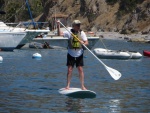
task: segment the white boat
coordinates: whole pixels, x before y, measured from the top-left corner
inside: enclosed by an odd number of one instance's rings
[[[3,51],[13,51],[23,39],[26,36],[27,32],[25,32],[25,30],[21,28],[11,27],[7,26],[4,22],[0,22],[0,49]]]
[[[21,32],[11,31],[1,32],[0,30],[0,47],[1,51],[13,51],[21,41],[26,35],[26,32]]]
[[[50,31],[48,30],[30,30],[28,29],[24,31],[28,32],[27,33],[26,37],[21,41],[17,47],[17,49],[21,48],[23,46],[27,43],[31,42],[33,39],[34,38],[40,34],[42,33],[46,34]]]
[[[1,32],[6,31],[15,31],[26,32],[27,34],[26,35],[23,39],[17,46],[16,48],[18,49],[25,45],[27,43],[31,42],[33,39],[34,38],[40,34],[42,33],[46,34],[50,31],[45,29],[44,30],[42,29],[35,29],[29,30],[31,29],[22,28],[18,27],[23,23],[18,24],[16,27],[7,26],[4,22],[0,22],[0,31],[3,31]]]
[[[96,55],[100,58],[109,59],[138,59],[142,57],[142,55],[138,52],[120,50],[119,51],[111,50],[100,48],[96,48],[93,50],[95,55]]]
[[[95,48],[93,51],[95,55],[96,55],[100,58],[109,59],[129,59],[130,58],[130,54],[126,52],[117,51],[113,50],[111,50],[100,48]]]
[[[130,58],[133,59],[138,59],[142,58],[142,54],[136,51],[130,51],[124,50],[120,50],[120,51],[129,53],[130,54]]]
[[[3,57],[1,55],[0,58],[0,64],[3,60]]]
[[[13,51],[22,40],[26,35],[26,32],[25,31],[21,31],[17,29],[11,29],[5,24],[3,23],[5,22],[0,22],[0,50],[3,51]]]
[[[45,37],[41,38],[34,38],[33,41],[34,42],[42,43],[47,42],[51,47],[55,46],[65,48],[67,48],[68,44],[68,38],[61,36],[46,36],[48,37],[43,38]],[[88,39],[89,45],[87,47],[90,49],[94,46],[99,39],[99,37],[88,37]]]

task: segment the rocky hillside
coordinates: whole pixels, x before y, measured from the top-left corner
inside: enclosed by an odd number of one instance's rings
[[[105,31],[119,31],[123,33],[127,33],[144,32],[149,32],[150,28],[150,1],[148,0],[132,0],[134,2],[130,2],[131,0],[45,0],[44,5],[43,3],[44,8],[44,12],[43,17],[48,18],[46,19],[51,20],[51,17],[54,12],[55,9],[57,13],[65,14],[69,15],[69,18],[71,21],[75,19],[79,19],[82,21],[84,30]]]
[[[146,33],[150,33],[150,0],[30,0],[30,3],[33,14],[37,21],[49,21],[51,25],[52,19],[52,17],[55,13],[68,15],[68,20],[69,18],[70,22],[74,20],[75,19],[79,19],[83,23],[82,28],[82,29],[90,31],[90,30],[95,31],[115,31],[123,33],[135,33],[139,32]],[[23,20],[16,20],[18,21],[24,21],[28,18],[24,19],[20,18]],[[27,18],[28,16],[23,15]],[[0,1],[4,1],[5,0],[0,0]],[[35,6],[33,5],[38,4]],[[15,1],[17,0],[12,0]]]

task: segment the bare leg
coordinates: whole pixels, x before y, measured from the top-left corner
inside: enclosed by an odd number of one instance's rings
[[[80,78],[81,86],[82,91],[83,90],[87,90],[84,85],[84,76],[83,67],[82,66],[78,66],[79,78]]]
[[[72,75],[73,67],[72,66],[68,66],[67,81],[67,84],[66,89],[69,89],[70,88],[70,84]]]

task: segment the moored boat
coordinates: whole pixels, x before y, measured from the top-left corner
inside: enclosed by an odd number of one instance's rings
[[[1,55],[0,58],[0,64],[3,60],[3,57]]]
[[[68,38],[61,36],[50,36],[52,37],[48,36],[47,37],[43,38],[45,37],[39,38],[35,38],[34,37],[33,42],[43,43],[46,42],[51,46],[56,46],[64,48],[67,48],[68,42]],[[89,42],[88,48],[91,49],[96,43],[99,39],[99,37],[87,37]]]
[[[26,32],[22,31],[23,32],[17,31],[13,29],[11,29],[11,30],[6,26],[7,25],[2,22],[0,22],[0,51],[13,51],[21,41],[26,35]],[[4,11],[0,11],[0,14],[5,14],[5,12]],[[8,28],[6,29],[5,30],[6,27]]]
[[[0,47],[1,51],[13,51],[22,40],[26,35],[26,32],[20,32],[8,31],[6,32],[0,32]]]
[[[95,56],[96,54],[99,58],[110,59],[138,59],[142,57],[142,56],[139,52],[133,51],[127,51],[121,50],[117,51],[115,50],[111,50],[100,48],[95,48],[94,50]]]
[[[95,48],[94,50],[94,54],[98,56],[99,58],[110,59],[129,59],[130,58],[130,54],[126,52],[117,51],[113,50],[111,50],[100,48]]]
[[[17,27],[12,27],[7,25],[3,22],[0,22],[0,33],[2,30],[2,32],[6,31],[11,32],[9,31],[22,32],[26,32],[27,34],[26,35],[17,46],[16,48],[19,49],[27,43],[31,42],[33,38],[34,38],[42,33],[46,34],[50,31],[49,30],[43,29],[29,29]],[[24,23],[20,23],[16,26],[18,26],[22,25],[23,26],[22,24]]]
[[[144,56],[146,56],[150,57],[150,51],[146,50],[144,50],[143,53]]]
[[[131,51],[123,50],[119,50],[125,52],[126,52],[130,54],[130,58],[133,59],[140,59],[142,56],[142,54],[136,51]]]

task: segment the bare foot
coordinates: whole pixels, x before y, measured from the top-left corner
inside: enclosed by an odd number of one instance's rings
[[[88,90],[83,86],[81,89],[84,90]]]
[[[69,90],[69,87],[68,86],[64,89]]]

